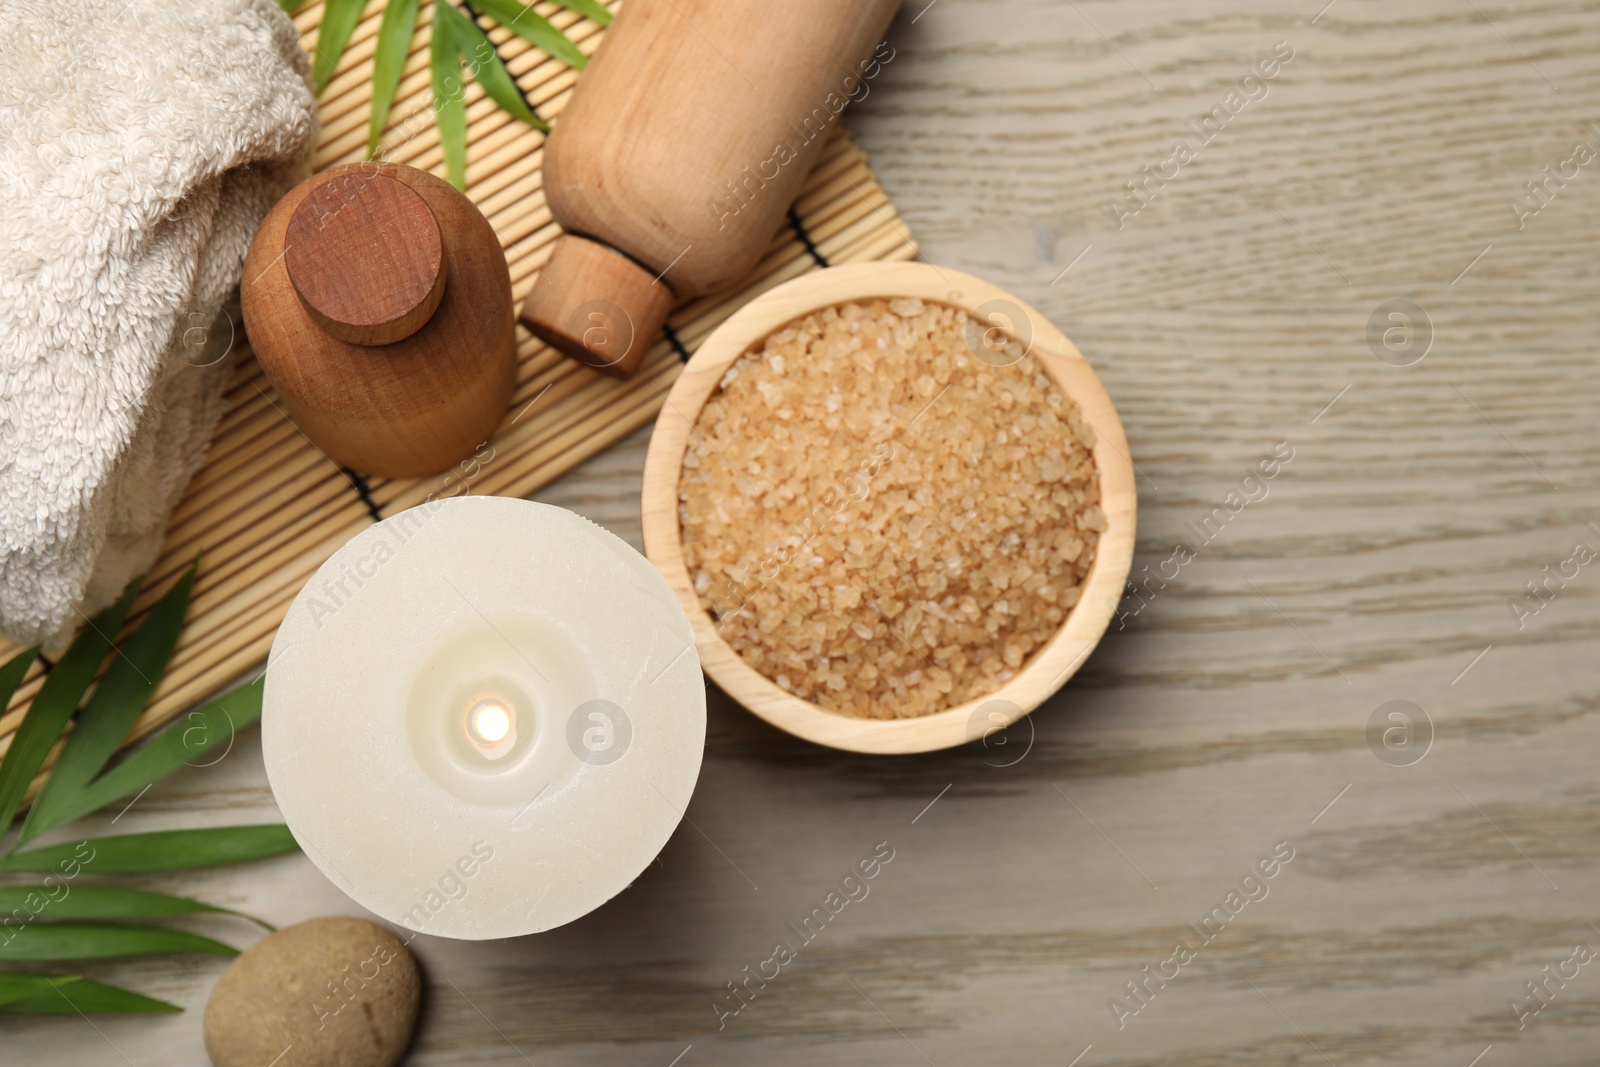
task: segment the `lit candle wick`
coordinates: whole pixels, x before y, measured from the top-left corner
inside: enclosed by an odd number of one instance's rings
[[[482,700],[475,704],[468,713],[467,728],[470,739],[481,746],[493,746],[504,740],[512,732],[513,720],[511,710],[496,700]]]

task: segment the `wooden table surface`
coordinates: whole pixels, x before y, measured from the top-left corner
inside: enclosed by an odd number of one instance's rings
[[[1091,0],[912,0],[891,31],[895,55],[849,120],[930,260],[988,277],[1055,317],[1099,370],[1122,414],[1142,480],[1137,572],[1156,575],[1070,686],[1000,744],[895,760],[836,754],[776,733],[713,691],[705,766],[687,821],[635,886],[592,916],[540,937],[485,944],[416,939],[429,987],[412,1064],[876,1064],[1593,1065],[1600,1040],[1600,963],[1574,963],[1599,948],[1600,566],[1600,514],[1594,358],[1600,201],[1600,149],[1600,4],[1578,0],[1334,0]],[[90,969],[192,1009],[173,1018],[7,1019],[0,1027],[4,1064],[201,1064],[200,1010],[222,962],[181,958]],[[132,808],[117,830],[274,818],[254,730],[219,765],[167,781]],[[298,855],[235,870],[151,882],[286,922],[356,909]],[[593,517],[636,545],[643,432],[539,495]],[[883,841],[894,859],[751,1003],[717,1027],[728,990]],[[1277,446],[1294,458],[1206,541],[1194,529]],[[1240,83],[1278,44],[1291,58],[1269,79]],[[1226,126],[1205,143],[1190,129],[1219,106]],[[1412,333],[1386,317],[1395,299],[1414,302]],[[255,935],[231,922],[194,925],[244,943]],[[1272,880],[1240,880],[1278,850]],[[1192,563],[1164,566],[1180,541],[1197,549]]]

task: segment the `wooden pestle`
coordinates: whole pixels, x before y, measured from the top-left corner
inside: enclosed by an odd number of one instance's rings
[[[328,457],[342,466],[384,477],[412,477],[440,472],[464,458],[491,435],[508,408],[514,384],[514,328],[509,272],[497,236],[473,203],[443,180],[410,167],[366,162],[330,169],[293,188],[267,215],[247,254],[241,291],[245,326],[256,355],[300,430]]]
[[[572,357],[621,377],[633,375],[677,301],[730,287],[748,275],[778,228],[845,103],[870,91],[867,85],[894,53],[882,40],[899,0],[629,0],[611,26],[546,144],[542,181],[552,213],[563,230],[521,310],[520,319],[529,330]]]

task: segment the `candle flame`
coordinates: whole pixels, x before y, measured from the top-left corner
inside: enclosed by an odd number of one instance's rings
[[[511,710],[502,703],[492,700],[483,700],[474,705],[468,715],[467,726],[469,735],[474,742],[483,745],[493,745],[503,740],[511,733],[513,722]]]

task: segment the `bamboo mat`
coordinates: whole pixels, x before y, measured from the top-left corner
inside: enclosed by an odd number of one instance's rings
[[[745,288],[678,308],[632,381],[619,381],[580,366],[518,329],[518,377],[513,402],[478,468],[421,480],[366,479],[335,467],[288,421],[237,326],[228,407],[214,435],[207,462],[194,478],[170,520],[163,550],[123,631],[133,628],[200,550],[205,552],[186,627],[166,675],[127,741],[137,740],[264,662],[277,627],[304,581],[345,541],[376,521],[439,493],[526,496],[653,419],[686,358],[715,327],[755,295],[800,274],[834,263],[914,258],[917,248],[855,143],[837,127],[790,213]],[[468,122],[467,194],[494,225],[509,262],[514,298],[519,306],[560,231],[552,220],[541,187],[542,134],[502,112],[473,81],[466,95]],[[319,105],[323,128],[314,163],[320,169],[364,158],[373,49],[383,4],[371,3]],[[382,158],[443,174],[442,157],[431,114],[427,44],[432,6],[426,3],[389,120]],[[546,120],[558,117],[576,79],[574,71],[496,26],[489,34],[531,104]],[[548,2],[536,7],[591,55],[604,30]],[[37,663],[0,720],[0,752],[5,750],[47,668]],[[317,2],[294,16],[308,50],[314,47],[322,6]],[[22,649],[0,639],[0,663]]]

